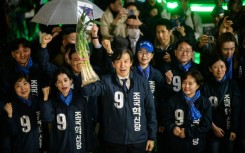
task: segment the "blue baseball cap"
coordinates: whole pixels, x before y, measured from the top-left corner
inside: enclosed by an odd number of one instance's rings
[[[148,52],[153,53],[154,51],[152,43],[148,41],[141,41],[139,44],[138,52],[141,48],[142,48],[146,49]]]

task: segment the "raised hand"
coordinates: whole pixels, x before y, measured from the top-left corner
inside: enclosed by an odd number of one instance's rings
[[[107,39],[103,39],[102,42],[103,47],[106,49],[107,53],[108,54],[112,54],[113,52],[111,46],[111,41]]]
[[[50,86],[45,86],[47,87],[42,88],[42,91],[44,96],[43,100],[46,101],[47,101],[49,96],[50,90]]]
[[[41,36],[41,46],[42,48],[46,48],[48,43],[51,42],[52,38],[52,35],[45,33],[44,32]]]
[[[173,75],[172,71],[170,70],[168,70],[165,74],[167,84],[171,84],[172,83]]]
[[[6,106],[5,104],[4,108],[7,113],[9,118],[12,118],[13,112],[12,104],[10,103],[6,103]]]
[[[228,16],[224,17],[224,18],[219,28],[219,34],[220,34],[228,32],[232,32],[232,27],[231,26],[233,23],[233,21],[228,19]]]
[[[98,37],[98,31],[99,29],[97,25],[95,24],[94,24],[91,29],[91,33],[92,37]]]

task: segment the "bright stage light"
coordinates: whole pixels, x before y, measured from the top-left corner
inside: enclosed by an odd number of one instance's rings
[[[201,12],[211,12],[215,6],[215,4],[190,4],[191,9],[192,11]],[[167,2],[167,8],[172,9],[176,8],[178,5],[178,3],[176,2]],[[227,10],[227,6],[225,5],[221,6],[226,10]],[[161,2],[161,0],[157,0],[160,2]],[[242,4],[245,5],[245,2]]]

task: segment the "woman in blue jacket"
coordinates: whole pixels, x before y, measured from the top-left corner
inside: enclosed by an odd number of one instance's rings
[[[13,152],[18,153],[40,153],[43,151],[42,148],[43,141],[41,140],[43,139],[42,134],[42,125],[40,107],[40,101],[36,96],[32,95],[31,94],[31,87],[29,78],[25,75],[21,73],[18,75],[16,75],[14,81],[13,79],[14,85],[15,97],[13,101],[10,103],[6,103],[5,107],[4,108],[7,113],[7,120],[9,124],[9,128],[11,129],[11,133],[14,141],[14,145],[12,145],[13,151]]]
[[[212,106],[212,129],[209,135],[209,153],[230,153],[234,152],[233,150],[234,140],[236,139],[238,130],[238,125],[240,109],[240,105],[241,97],[238,85],[234,80],[229,79],[227,71],[227,67],[226,60],[222,57],[217,56],[212,58],[209,65],[209,70],[212,74],[212,79],[210,80],[204,85],[203,92],[210,102]]]
[[[208,100],[208,99],[203,96],[200,92],[200,87],[202,83],[203,78],[200,72],[196,70],[191,70],[183,75],[182,80],[181,86],[182,90],[179,93],[172,97],[170,97],[167,103],[167,106],[164,111],[164,124],[166,129],[169,134],[169,144],[171,153],[203,153],[205,149],[206,143],[206,135],[211,127],[212,118],[211,113],[211,105]]]
[[[85,95],[101,95],[103,103],[103,123],[104,129],[103,133],[105,142],[105,149],[106,153],[141,153],[147,151],[152,151],[156,137],[157,127],[155,108],[152,94],[147,80],[134,71],[131,71],[131,69],[133,58],[133,53],[129,50],[115,50],[111,57],[113,66],[115,69],[115,73],[101,77],[101,81],[96,82],[88,85],[83,88]]]
[[[163,88],[164,82],[163,77],[160,71],[156,69],[150,64],[154,54],[154,51],[152,43],[148,41],[140,41],[137,49],[136,54],[137,55],[134,62],[135,62],[134,70],[143,77],[148,80],[152,93],[153,93],[156,110],[157,110],[157,107],[162,99],[160,95],[163,90]]]
[[[160,71],[156,69],[151,65],[151,61],[154,55],[154,51],[152,43],[148,41],[141,41],[138,46],[134,62],[135,62],[134,70],[149,81],[150,88],[153,94],[156,112],[158,120],[158,136],[157,143],[160,144],[156,146],[154,150],[156,150],[159,152],[163,152],[162,150],[168,146],[164,146],[163,138],[163,130],[164,132],[163,122],[160,116],[161,110],[160,112],[160,107],[163,107],[164,99],[162,95],[164,91],[164,80],[162,75]]]
[[[91,137],[92,136],[88,134],[91,128],[88,121],[87,106],[87,99],[71,89],[72,81],[72,74],[68,69],[64,68],[58,68],[54,75],[54,82],[57,89],[55,96],[48,98],[49,90],[44,90],[44,101],[41,108],[43,115],[44,121],[51,123],[51,129],[50,152],[55,153],[87,153],[91,149],[88,142]]]

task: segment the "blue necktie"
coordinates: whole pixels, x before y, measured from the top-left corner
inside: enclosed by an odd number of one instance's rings
[[[126,84],[127,79],[121,79],[123,83],[123,89],[126,94],[128,90]]]
[[[146,69],[143,70],[144,76],[147,80],[149,78],[149,74]]]

